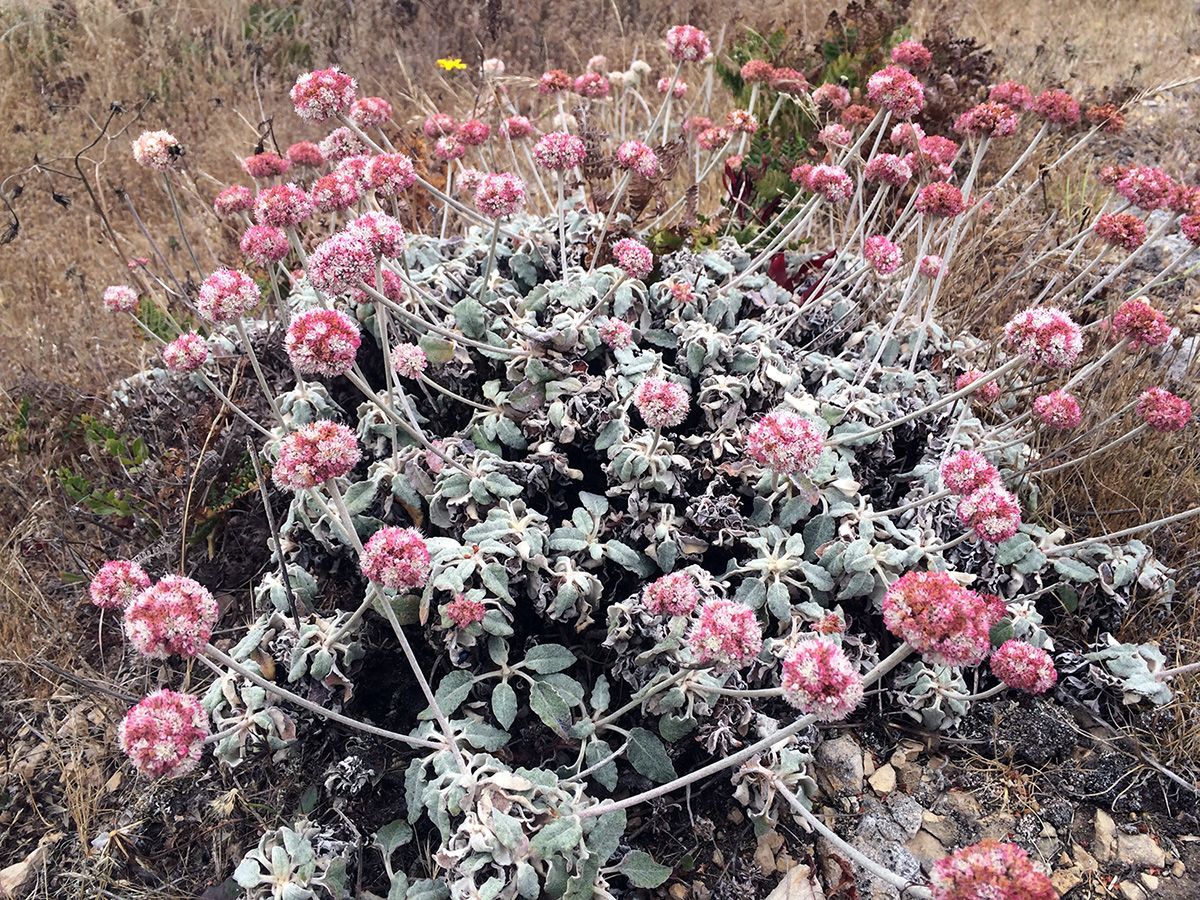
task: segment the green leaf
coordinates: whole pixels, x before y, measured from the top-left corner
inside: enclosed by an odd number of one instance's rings
[[[397,819],[380,828],[376,834],[374,841],[388,859],[396,849],[410,842],[413,836],[413,831],[409,824],[403,820]]]
[[[767,608],[775,618],[784,622],[789,621],[791,616],[791,607],[790,596],[786,585],[779,581],[774,581],[767,589]]]
[[[566,648],[556,644],[543,644],[530,648],[524,660],[526,668],[541,674],[560,672],[573,665],[576,661],[575,655]]]
[[[641,558],[637,552],[621,541],[611,540],[605,543],[604,552],[607,557],[625,568],[635,572],[639,571],[641,567]]]
[[[1093,581],[1098,577],[1097,571],[1091,567],[1077,560],[1069,558],[1055,558],[1052,564],[1054,569],[1062,576],[1072,581],[1086,583]]]
[[[659,784],[668,782],[678,777],[673,764],[658,736],[644,728],[635,727],[630,733],[627,755],[632,766],[640,774]]]
[[[568,705],[555,688],[545,682],[537,681],[530,686],[530,708],[546,725],[561,736],[565,737],[570,723],[570,713]]]
[[[605,496],[582,491],[579,495],[580,500],[586,509],[597,521],[609,511],[609,502]]]
[[[435,366],[442,365],[451,361],[454,357],[454,347],[453,343],[444,339],[428,335],[424,335],[418,339],[418,345],[425,353],[429,363]]]
[[[589,742],[585,751],[585,758],[586,768],[593,766],[612,755],[612,748],[604,742],[598,740]],[[610,791],[615,789],[618,782],[618,772],[615,761],[610,761],[592,773],[591,777]]]
[[[343,498],[347,509],[353,515],[360,515],[365,512],[372,502],[378,487],[378,481],[368,480],[351,484],[345,492]]]
[[[455,304],[453,312],[460,329],[467,337],[478,340],[483,337],[486,331],[486,321],[483,307],[475,297],[467,297]]]
[[[640,888],[656,888],[665,882],[672,872],[672,868],[656,863],[648,853],[640,850],[632,850],[618,865],[618,870],[629,879],[634,886]]]
[[[473,684],[473,678],[469,672],[462,670],[456,670],[447,674],[441,681],[435,694],[435,698],[443,714],[449,716],[464,702],[469,694]],[[430,719],[434,717],[432,710],[427,708],[420,714],[419,719]]]
[[[577,816],[563,816],[550,822],[537,833],[530,843],[530,849],[533,854],[543,859],[556,855],[567,855],[576,848],[583,837],[582,824]]]
[[[781,527],[789,528],[808,515],[813,506],[803,496],[796,496],[788,500],[781,509],[779,515]]]
[[[493,810],[491,816],[493,830],[500,841],[507,848],[514,849],[518,847],[523,837],[523,828],[517,819],[498,810]]]
[[[497,720],[503,728],[509,729],[514,721],[517,711],[517,699],[514,689],[506,682],[500,682],[493,691],[491,701],[492,710]]]
[[[1027,534],[1015,534],[1010,538],[996,546],[995,560],[998,565],[1010,565],[1019,561],[1034,549],[1034,542]]]
[[[804,557],[810,561],[816,561],[816,550],[821,546],[833,540],[836,535],[836,520],[830,515],[819,515],[809,520],[805,525],[803,531],[803,539],[806,550]]]
[[[668,713],[660,717],[658,724],[659,732],[666,742],[673,742],[685,736],[696,728],[697,723],[694,717],[681,717]]]
[[[485,565],[481,573],[481,580],[484,586],[496,596],[507,601],[512,604],[512,598],[509,592],[507,571],[504,566],[498,563],[490,563]]]

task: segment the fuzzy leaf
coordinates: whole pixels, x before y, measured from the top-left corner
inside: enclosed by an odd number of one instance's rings
[[[663,884],[670,876],[673,870],[670,866],[658,865],[648,853],[640,850],[632,850],[618,865],[618,870],[628,878],[635,887],[642,888],[656,888]]]
[[[517,700],[514,689],[506,682],[498,683],[492,693],[491,701],[492,709],[497,720],[504,729],[509,729],[514,721],[517,711]]]
[[[540,830],[530,843],[530,851],[543,860],[555,855],[569,855],[583,838],[581,822],[577,816],[563,816],[553,820]]]
[[[640,774],[659,784],[665,783],[677,777],[676,771],[659,737],[645,728],[635,727],[630,733],[627,755],[632,766]]]
[[[435,693],[435,697],[442,712],[449,717],[466,699],[469,694],[473,684],[473,679],[469,672],[462,670],[456,670],[447,674],[440,683]],[[433,713],[431,709],[427,708],[419,715],[420,719],[433,719]]]
[[[1052,563],[1055,570],[1065,578],[1076,582],[1087,583],[1096,579],[1099,575],[1095,569],[1077,560],[1069,558],[1056,558]]]
[[[612,748],[602,741],[590,741],[587,746],[585,752],[585,764],[589,768],[612,755]],[[615,761],[610,761],[592,773],[591,777],[610,791],[614,789],[618,782],[618,772]]]
[[[467,297],[455,304],[453,312],[460,329],[467,337],[478,340],[483,337],[486,331],[486,321],[483,307],[475,297]]]
[[[547,726],[561,736],[565,737],[570,721],[570,712],[566,702],[556,689],[545,682],[537,681],[530,686],[530,708]]]
[[[525,667],[540,674],[546,674],[560,672],[574,664],[576,660],[575,655],[566,648],[556,644],[545,644],[532,647],[527,653],[525,659]]]

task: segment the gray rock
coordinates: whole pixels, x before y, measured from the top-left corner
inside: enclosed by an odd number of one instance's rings
[[[944,844],[936,837],[928,831],[922,829],[905,844],[906,849],[918,860],[924,873],[929,874],[937,861],[947,857],[949,853]]]
[[[1094,822],[1094,838],[1091,852],[1095,859],[1101,863],[1106,863],[1112,859],[1116,849],[1116,834],[1115,823],[1109,814],[1101,809],[1097,809]]]
[[[825,900],[825,895],[819,883],[815,878],[809,866],[802,864],[797,864],[789,868],[777,886],[767,896],[766,900]]]
[[[951,816],[940,816],[926,810],[922,816],[922,828],[941,842],[944,846],[954,846],[958,837],[958,826]]]
[[[864,776],[862,750],[852,737],[847,735],[821,743],[817,748],[815,754],[815,769],[817,782],[830,797],[846,794],[856,795],[862,793]]]
[[[1138,869],[1155,867],[1161,869],[1165,864],[1165,853],[1149,834],[1137,834],[1129,835],[1121,833],[1116,835],[1116,850],[1118,861]]]

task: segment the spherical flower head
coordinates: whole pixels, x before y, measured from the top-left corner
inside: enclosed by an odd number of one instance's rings
[[[183,147],[173,135],[166,131],[148,131],[142,133],[132,144],[133,156],[138,165],[162,172],[166,172],[176,167],[184,152]]]
[[[163,359],[166,367],[170,372],[185,373],[193,372],[198,369],[208,360],[208,347],[205,339],[195,332],[190,332],[181,335],[163,348]]]
[[[1037,870],[1024,850],[1014,844],[1003,844],[988,840],[961,849],[935,863],[930,882],[933,900],[1058,900],[1058,894],[1047,876]]]
[[[633,344],[632,330],[631,326],[622,320],[615,318],[609,318],[599,325],[597,329],[601,339],[608,347],[614,350],[622,349]]]
[[[1173,212],[1189,216],[1200,214],[1200,188],[1187,185],[1176,182],[1172,186],[1166,201],[1166,208]]]
[[[619,268],[629,277],[633,279],[642,279],[651,272],[654,264],[653,255],[649,248],[634,239],[625,238],[616,242],[612,249],[613,256]]]
[[[814,89],[811,96],[814,103],[819,109],[826,111],[833,109],[842,110],[850,104],[851,98],[849,91],[844,87],[838,84],[830,82],[821,85]]]
[[[811,192],[821,195],[827,201],[837,203],[848,199],[854,194],[854,185],[849,175],[841,167],[829,165],[819,165],[813,167],[807,176],[808,187]]]
[[[89,596],[92,604],[102,609],[124,609],[140,593],[150,587],[151,580],[140,566],[133,562],[124,560],[114,560],[105,563],[89,583]]]
[[[1039,95],[1032,103],[1030,107],[1034,113],[1044,118],[1049,122],[1063,126],[1073,126],[1079,123],[1080,117],[1080,108],[1078,102],[1067,93],[1060,90],[1049,90]]]
[[[285,153],[286,158],[294,165],[311,168],[319,168],[324,165],[326,161],[317,144],[309,141],[301,141],[289,146]]]
[[[775,70],[773,65],[769,61],[758,59],[752,59],[741,66],[740,73],[742,80],[747,83],[759,83],[768,82]]]
[[[361,282],[372,282],[376,258],[367,242],[358,234],[345,231],[334,235],[323,242],[310,254],[307,270],[308,278],[317,290],[333,293],[337,293],[356,286]]]
[[[462,170],[458,173],[456,182],[454,186],[460,193],[474,193],[482,182],[485,173],[475,169],[471,168]]]
[[[886,592],[883,602],[884,623],[890,632],[906,641],[932,663],[949,666],[973,666],[982,661],[990,650],[989,630],[1005,615],[1004,604],[994,598],[989,598],[962,587],[945,572],[909,572],[896,581]]]
[[[568,73],[560,69],[554,69],[544,72],[538,79],[538,92],[544,94],[554,94],[571,90],[573,86],[573,80]]]
[[[254,204],[254,199],[250,190],[243,185],[233,185],[219,192],[214,201],[214,210],[219,216],[224,217],[236,213],[250,210]]]
[[[994,101],[987,101],[962,113],[957,119],[953,129],[960,134],[976,137],[984,136],[998,138],[1010,136],[1015,133],[1019,125],[1019,119],[1016,113],[1006,104]]]
[[[901,248],[883,235],[874,235],[865,240],[863,246],[863,256],[880,276],[887,276],[896,272],[903,263],[903,254]]]
[[[759,124],[757,118],[745,109],[734,109],[727,113],[726,126],[733,133],[753,134],[758,130]]]
[[[437,113],[425,120],[422,127],[423,132],[428,138],[435,139],[445,136],[453,135],[457,127],[456,119],[447,114]]]
[[[631,169],[646,179],[654,176],[658,169],[659,162],[657,156],[651,148],[643,142],[635,140],[623,142],[617,149],[617,157],[618,163],[622,168]]]
[[[490,136],[490,127],[487,123],[477,119],[471,119],[463,122],[456,130],[455,136],[464,146],[478,146],[484,144]]]
[[[954,161],[959,151],[959,144],[952,140],[939,135],[921,136],[917,143],[917,150],[922,160],[927,164],[932,164],[937,167],[950,166]]]
[[[914,204],[916,209],[923,214],[936,217],[953,217],[959,215],[965,210],[966,206],[962,193],[956,186],[944,181],[938,181],[925,186],[919,190]]]
[[[1055,368],[1068,368],[1074,364],[1082,349],[1082,331],[1066,312],[1060,309],[1045,307],[1034,307],[1016,314],[1005,327],[1005,342],[1014,345],[1018,352],[1029,357],[1032,363]]]
[[[747,437],[747,452],[756,462],[777,473],[785,475],[808,475],[817,465],[824,449],[824,440],[815,426],[801,415],[781,409],[767,414],[750,428]]]
[[[163,689],[146,697],[129,711],[119,727],[119,744],[138,770],[152,778],[179,777],[193,770],[198,764],[209,729],[208,717],[200,701],[193,696]]]
[[[902,42],[892,49],[891,54],[892,62],[911,71],[922,71],[929,68],[932,63],[932,54],[922,43],[915,41],[907,40]]]
[[[475,204],[480,211],[493,218],[504,218],[517,214],[525,207],[527,200],[526,188],[522,179],[510,173],[484,175],[475,193]]]
[[[687,637],[687,644],[701,664],[713,664],[716,672],[736,671],[751,663],[758,655],[762,647],[761,627],[754,612],[750,607],[735,601],[718,599],[705,602],[701,607],[698,620],[694,623]]]
[[[890,142],[897,147],[914,151],[919,149],[920,143],[926,136],[922,128],[914,123],[903,122],[894,126],[889,136]]]
[[[437,140],[434,147],[434,155],[439,159],[446,162],[462,158],[466,153],[466,146],[454,136],[446,136]]]
[[[841,124],[848,128],[860,128],[870,124],[876,116],[876,112],[868,106],[857,104],[852,104],[843,110],[840,117]]]
[[[1079,426],[1082,416],[1081,409],[1075,397],[1060,389],[1034,399],[1034,412],[1039,421],[1046,427],[1056,430],[1069,431]]]
[[[1131,347],[1136,348],[1142,345],[1162,345],[1170,339],[1171,331],[1164,314],[1152,306],[1146,298],[1135,298],[1125,302],[1119,307],[1112,320],[1112,332],[1114,339],[1129,338]]]
[[[391,361],[396,374],[402,377],[416,380],[420,378],[428,365],[428,360],[425,351],[417,345],[409,343],[403,343],[398,345],[392,350]]]
[[[972,529],[980,540],[989,543],[1000,543],[1013,536],[1017,531],[1021,523],[1020,509],[1015,497],[998,483],[981,487],[960,500],[957,513],[961,522]]]
[[[1144,419],[1146,423],[1157,431],[1167,433],[1182,430],[1190,421],[1192,410],[1189,402],[1162,388],[1154,387],[1144,392],[1139,399],[1137,411]]]
[[[884,68],[873,74],[868,80],[867,91],[870,101],[889,111],[895,117],[906,120],[912,118],[922,110],[924,105],[924,90],[920,82],[908,70],[892,65]]]
[[[486,607],[482,601],[469,599],[462,594],[453,601],[447,604],[444,610],[447,618],[459,629],[465,629],[471,625],[483,621],[486,614]]]
[[[416,173],[411,159],[401,154],[381,154],[371,158],[363,171],[363,181],[367,189],[375,191],[383,196],[393,196],[409,188],[415,183]]]
[[[112,285],[105,289],[102,296],[103,303],[106,309],[111,312],[133,312],[137,309],[139,301],[138,294],[133,288],[126,285]]]
[[[711,44],[705,33],[692,25],[678,25],[670,28],[667,33],[665,41],[668,54],[673,58],[682,62],[698,62],[708,56],[711,51]]]
[[[285,349],[294,366],[300,373],[333,376],[344,374],[353,366],[361,341],[358,324],[345,313],[332,309],[312,309],[298,314],[292,321],[285,337]]]
[[[307,192],[297,184],[289,184],[268,187],[259,193],[254,204],[254,219],[258,224],[285,228],[297,226],[314,213],[312,202]]]
[[[325,420],[308,424],[286,436],[281,442],[279,462],[273,468],[272,477],[280,487],[293,490],[302,490],[320,485],[329,479],[347,475],[358,462],[360,454],[354,431],[345,426]]]
[[[822,128],[817,135],[817,141],[827,147],[846,147],[853,143],[853,134],[841,124],[833,123]]]
[[[543,136],[535,145],[533,152],[538,164],[547,169],[558,171],[568,170],[580,164],[586,156],[586,147],[580,138],[565,132],[553,132]]]
[[[356,204],[362,195],[355,178],[343,172],[336,171],[318,178],[313,184],[310,195],[312,208],[319,213],[335,212],[348,210]]]
[[[1108,244],[1131,251],[1135,250],[1144,243],[1146,236],[1146,226],[1144,220],[1136,215],[1125,213],[1108,213],[1099,216],[1093,226],[1094,234]]]
[[[1010,639],[994,652],[990,659],[990,667],[993,674],[1011,688],[1035,694],[1044,693],[1054,686],[1057,681],[1057,674],[1052,659],[1047,651],[1020,640]]]
[[[398,258],[405,248],[405,235],[403,227],[400,222],[391,216],[380,212],[369,212],[352,221],[347,227],[347,232],[355,235],[364,240],[374,255],[389,258]]]
[[[918,268],[919,273],[924,277],[928,279],[933,280],[939,277],[945,269],[943,259],[935,255],[926,255],[919,261]]]
[[[356,100],[351,106],[348,115],[349,119],[361,128],[379,127],[392,118],[393,111],[391,105],[381,97],[368,97]]]
[[[290,95],[297,115],[308,122],[322,122],[349,111],[356,100],[357,86],[354,79],[335,68],[331,68],[302,74],[291,90]]]
[[[646,587],[643,592],[642,599],[645,609],[653,615],[685,616],[691,613],[700,600],[695,581],[691,575],[683,572],[675,572],[661,577]]]
[[[370,580],[393,590],[404,591],[422,587],[428,579],[431,568],[430,556],[425,541],[419,532],[413,529],[394,527],[384,527],[374,533],[365,546],[361,561],[362,572]]]
[[[264,267],[282,260],[287,256],[289,249],[288,237],[283,229],[271,226],[254,225],[249,227],[240,239],[240,249],[247,260],[253,264]]]
[[[1130,166],[1115,186],[1115,191],[1136,207],[1147,211],[1165,207],[1174,187],[1172,179],[1161,169],[1147,166]]]
[[[992,380],[981,386],[971,395],[972,402],[977,401],[984,405],[990,405],[1000,398],[1001,390],[998,381]],[[972,368],[962,374],[956,379],[954,387],[956,392],[966,388],[985,375],[981,370]]]
[[[602,99],[608,97],[611,89],[609,81],[601,74],[597,72],[588,72],[577,77],[574,81],[574,91],[581,96],[593,99]]]
[[[1031,108],[1034,102],[1033,95],[1027,87],[1015,81],[1007,81],[991,87],[988,97],[988,101],[1003,103],[1014,109],[1026,110]]]
[[[863,698],[864,688],[861,676],[839,645],[828,639],[803,640],[785,657],[781,667],[781,685],[783,699],[806,714],[811,714],[819,721],[828,723],[845,719],[856,708]]]
[[[156,659],[165,659],[173,655],[188,657],[196,656],[207,643],[219,614],[218,606],[212,594],[196,581],[181,575],[170,575],[138,594],[125,609],[124,630],[131,644],[144,655]]]
[[[807,91],[809,86],[803,74],[793,68],[787,67],[773,68],[768,80],[768,85],[773,91],[794,96],[801,96]]]
[[[223,269],[211,273],[201,286],[195,302],[197,310],[206,318],[215,323],[222,324],[234,321],[256,308],[261,300],[261,290],[250,276],[242,271]]]
[[[697,134],[713,127],[713,123],[708,117],[702,116],[691,116],[683,120],[680,125],[681,131],[690,134]]]
[[[1101,130],[1109,134],[1119,134],[1124,130],[1125,120],[1118,109],[1114,104],[1109,103],[1090,108],[1085,115],[1086,120],[1092,125],[1099,126]]]
[[[368,149],[365,143],[349,128],[344,126],[336,129],[319,142],[320,151],[327,161],[336,163],[352,156],[364,155],[368,153]]]
[[[707,150],[720,150],[730,139],[730,133],[728,129],[724,127],[712,127],[700,131],[697,135],[697,143],[700,148]]]
[[[810,183],[810,179],[814,166],[808,163],[804,163],[793,168],[790,174],[790,180],[795,184],[807,191],[811,191]]]
[[[286,173],[290,167],[290,161],[272,152],[267,151],[241,159],[241,167],[244,173],[253,178],[268,178],[282,175]]]
[[[1180,222],[1180,230],[1182,235],[1193,245],[1200,245],[1200,216],[1196,215],[1183,216]]]
[[[657,428],[673,427],[681,423],[688,416],[689,400],[686,390],[678,384],[655,377],[647,377],[640,382],[633,394],[633,402],[647,425]]]
[[[969,450],[960,450],[945,461],[941,468],[942,479],[948,489],[957,494],[967,495],[984,486],[1000,483],[1000,473],[981,453]]]
[[[516,115],[505,119],[501,126],[501,131],[511,140],[518,140],[529,137],[533,134],[534,130],[532,124],[528,118],[524,116]]]

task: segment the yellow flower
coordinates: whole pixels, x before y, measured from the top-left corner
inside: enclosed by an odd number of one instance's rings
[[[461,70],[465,70],[467,67],[460,58],[444,58],[437,60],[437,65],[447,71]]]

